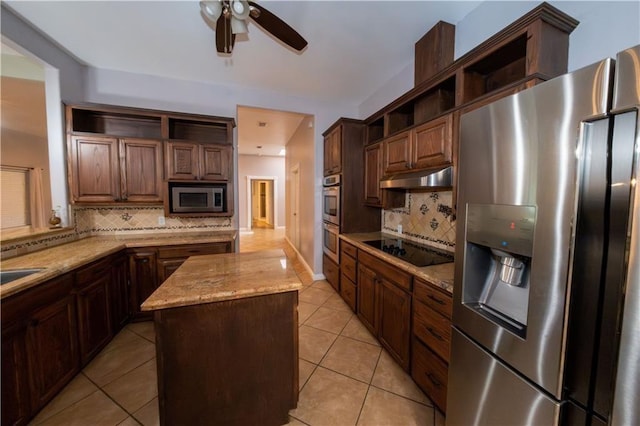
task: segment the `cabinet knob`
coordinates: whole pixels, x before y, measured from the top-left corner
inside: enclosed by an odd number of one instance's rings
[[[149,259],[145,258],[140,261],[143,263],[148,263]]]
[[[427,297],[437,303],[441,305],[443,305],[445,304],[444,300],[438,298],[430,294]]]
[[[442,385],[442,383],[437,380],[431,373],[426,373],[427,378],[437,387],[441,387]]]
[[[437,339],[441,341],[444,341],[444,338],[440,335],[431,327],[426,327],[426,328],[429,332],[431,334]]]

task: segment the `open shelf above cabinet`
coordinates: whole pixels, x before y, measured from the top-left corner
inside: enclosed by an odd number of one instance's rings
[[[72,108],[71,119],[71,131],[75,133],[89,133],[123,137],[152,138],[162,138],[162,133],[161,116],[145,115],[88,109],[78,108]]]
[[[228,121],[213,121],[199,120],[170,117],[168,119],[168,139],[187,140],[202,143],[229,144],[232,142],[228,136],[230,134]]]

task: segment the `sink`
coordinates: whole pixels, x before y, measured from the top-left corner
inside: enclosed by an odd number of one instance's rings
[[[45,268],[33,268],[31,269],[26,269],[4,270],[0,270],[0,285],[6,284],[18,279],[22,278],[41,271]]]

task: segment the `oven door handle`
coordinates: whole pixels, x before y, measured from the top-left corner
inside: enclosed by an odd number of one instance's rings
[[[330,232],[337,234],[339,234],[339,227],[336,225],[324,222],[324,229]]]

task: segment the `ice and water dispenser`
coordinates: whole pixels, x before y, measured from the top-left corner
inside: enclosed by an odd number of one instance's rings
[[[463,284],[463,304],[501,326],[523,338],[526,337],[527,314],[529,301],[530,283],[530,269],[532,261],[533,239],[535,226],[536,210],[535,206],[524,206],[485,204],[468,204],[467,208]]]

